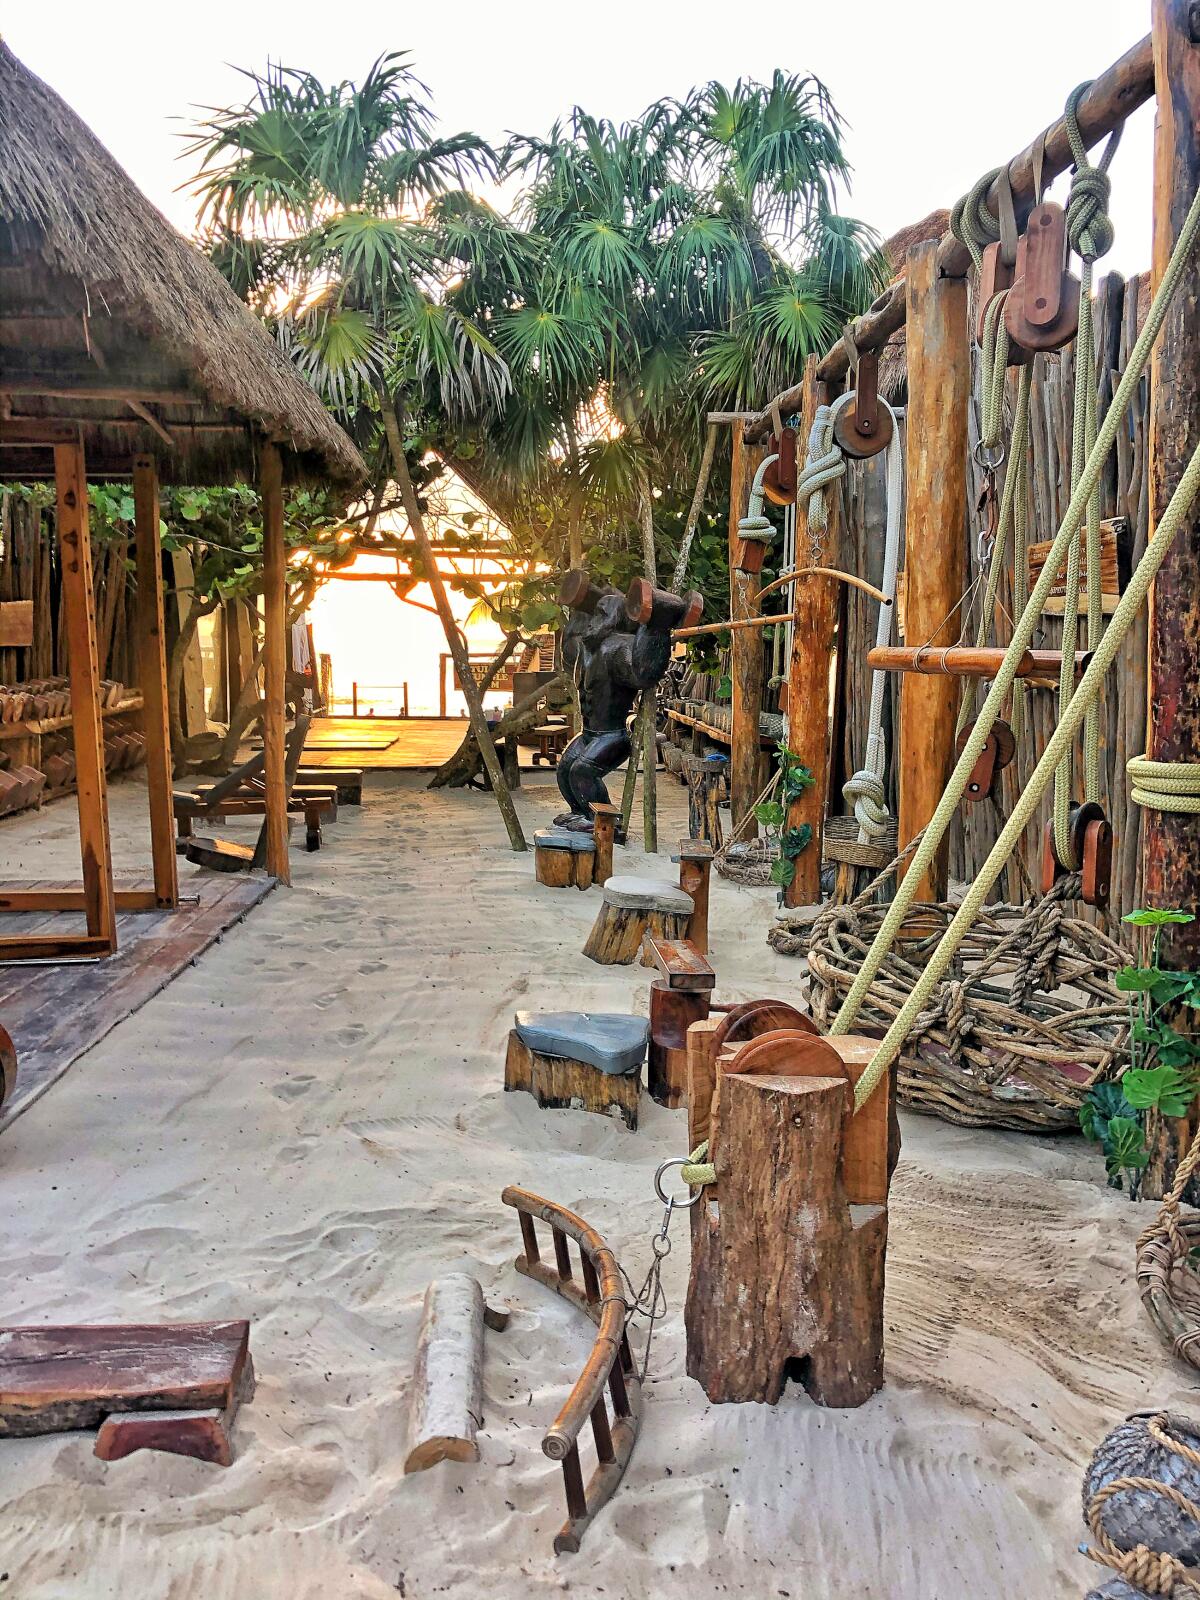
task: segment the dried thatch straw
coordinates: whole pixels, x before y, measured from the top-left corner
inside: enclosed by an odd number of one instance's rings
[[[294,453],[293,470],[353,483],[367,475],[361,456],[269,335],[204,256],[185,241],[155,209],[81,119],[0,40],[0,268],[4,268],[6,309],[20,310],[23,300],[47,302],[65,318],[86,319],[96,344],[136,354],[176,382],[182,377],[199,405],[232,425],[225,444],[244,454],[241,471],[254,461],[249,437],[238,440],[237,424],[248,421]],[[46,347],[32,324],[26,344],[10,342],[7,355],[44,354]],[[84,412],[84,425],[105,420]],[[180,422],[186,451],[186,421]]]

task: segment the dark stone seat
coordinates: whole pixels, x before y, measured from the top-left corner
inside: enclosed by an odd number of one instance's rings
[[[646,1018],[622,1014],[573,1012],[539,1013],[518,1011],[515,1018],[516,1031],[523,1044],[536,1054],[563,1058],[588,1064],[609,1075],[621,1076],[639,1073],[645,1057],[649,1035],[649,1024]]]

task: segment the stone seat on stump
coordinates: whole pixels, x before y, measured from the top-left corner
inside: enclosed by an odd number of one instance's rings
[[[631,964],[642,956],[643,939],[647,932],[655,937],[678,940],[686,937],[695,907],[693,897],[671,882],[629,875],[610,877],[603,887],[603,903],[582,953],[600,964]]]
[[[539,829],[534,836],[535,872],[536,881],[550,887],[568,887],[589,888],[593,880],[595,845],[592,833],[557,827]]]
[[[505,1070],[505,1089],[531,1092],[542,1107],[567,1107],[621,1116],[631,1129],[636,1129],[642,1066],[650,1033],[648,1019],[621,1014],[573,1012],[537,1013],[518,1011],[514,1027],[509,1034]]]

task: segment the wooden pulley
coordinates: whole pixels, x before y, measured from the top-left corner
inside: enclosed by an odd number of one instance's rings
[[[714,1033],[712,1048],[717,1053],[726,1045],[738,1044],[764,1033],[785,1029],[806,1031],[816,1035],[817,1028],[810,1018],[789,1003],[770,999],[760,999],[735,1005],[723,1018]]]
[[[968,781],[964,796],[968,801],[977,802],[993,797],[997,789],[1000,773],[1013,761],[1016,751],[1015,738],[1009,724],[998,718],[989,733]],[[956,741],[956,755],[961,756],[975,724],[971,723],[963,728]]]
[[[1072,849],[1081,874],[1081,896],[1086,903],[1101,909],[1106,907],[1110,897],[1113,832],[1102,807],[1093,801],[1071,807],[1069,825]],[[1053,818],[1044,825],[1041,888],[1043,894],[1049,892],[1055,882],[1072,869],[1059,860],[1055,847]]]
[[[790,1077],[826,1077],[851,1081],[849,1072],[835,1048],[813,1030],[785,1027],[758,1035],[720,1056],[722,1071],[729,1075],[751,1074]]]
[[[763,477],[762,486],[765,497],[774,505],[787,505],[795,502],[797,489],[797,437],[795,428],[784,426],[778,435],[773,436],[768,446],[768,454],[774,454],[778,458],[767,467]]]
[[[610,588],[595,585],[586,569],[570,569],[562,580],[558,593],[558,603],[565,607],[591,614],[605,595],[617,592]]]
[[[878,396],[878,351],[859,352],[855,380],[854,400],[839,410],[833,426],[834,440],[846,455],[865,460],[886,449],[892,438],[893,426],[890,411],[880,404]]]
[[[1015,263],[1004,262],[1001,242],[996,242],[984,248],[978,288],[978,307],[976,329],[976,343],[982,346],[984,341],[986,316],[990,305],[997,295],[1011,289],[1015,280]],[[1010,340],[1007,365],[1013,367],[1024,365],[1032,359],[1032,353],[1018,345],[1014,345]]]
[[[656,588],[647,578],[635,578],[630,584],[626,597],[626,612],[631,622],[648,625],[654,630],[666,632],[696,624],[703,612],[703,597],[698,591],[689,591],[681,596]]]
[[[1061,205],[1047,201],[1032,212],[1018,245],[1015,281],[1005,303],[1004,318],[1010,341],[1030,352],[1059,350],[1075,338],[1078,329],[1080,282],[1068,269],[1066,215]]]

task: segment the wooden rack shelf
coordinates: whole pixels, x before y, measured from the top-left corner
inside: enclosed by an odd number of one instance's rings
[[[61,717],[0,724],[0,741],[48,734],[72,727],[72,716]],[[116,705],[101,708],[101,716],[105,718],[143,709],[143,702],[141,694],[131,694]]]

